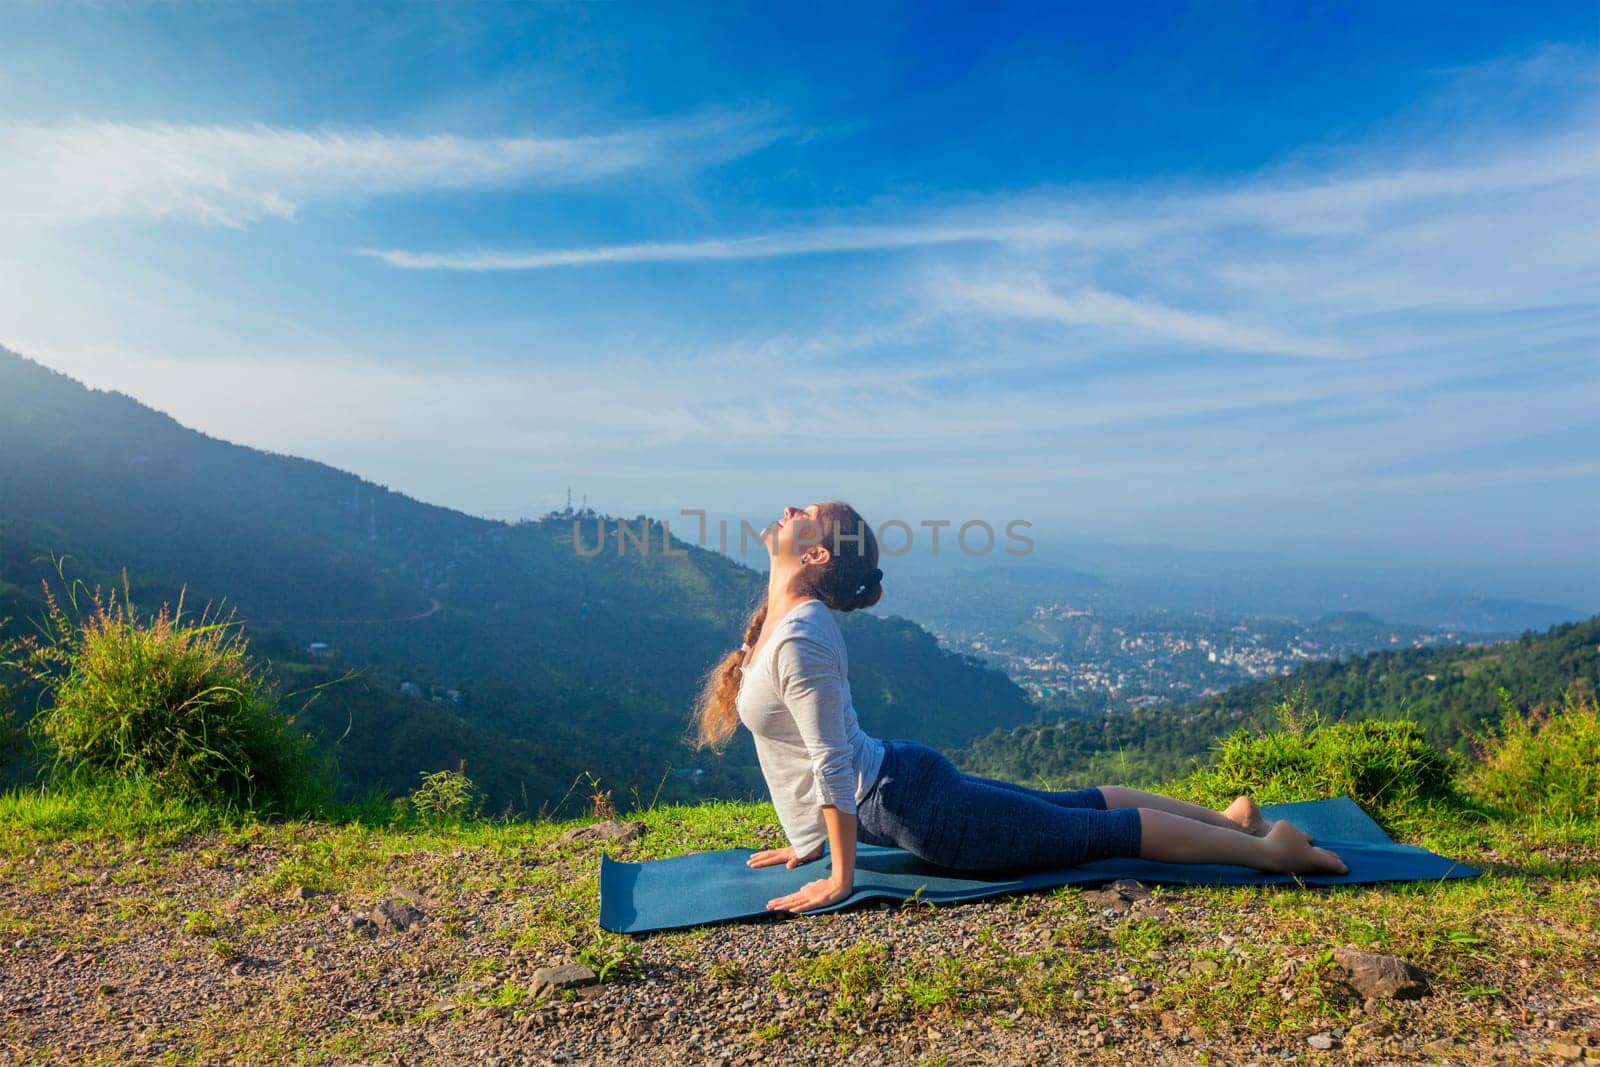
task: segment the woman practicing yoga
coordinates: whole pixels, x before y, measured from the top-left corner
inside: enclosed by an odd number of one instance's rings
[[[1286,821],[1266,821],[1254,801],[1242,795],[1222,813],[1154,793],[1112,785],[1062,792],[1045,791],[962,773],[938,751],[913,740],[878,740],[860,730],[850,696],[846,648],[834,612],[872,607],[883,595],[875,534],[853,507],[843,502],[824,502],[790,508],[762,533],[772,561],[765,603],[749,619],[743,645],[712,670],[696,705],[697,744],[720,751],[742,722],[754,735],[757,755],[789,846],[751,855],[751,868],[785,863],[790,868],[820,858],[826,844],[832,856],[832,874],[767,903],[772,910],[801,912],[833,904],[853,892],[856,842],[901,847],[929,862],[954,869],[985,870],[1072,866],[1118,856],[1182,863],[1225,863],[1284,873],[1346,873],[1344,862]]]

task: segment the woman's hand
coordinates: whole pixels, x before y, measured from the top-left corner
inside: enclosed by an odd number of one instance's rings
[[[793,894],[771,900],[766,904],[769,910],[802,912],[830,905],[849,897],[854,886],[827,878],[809,882]]]
[[[783,863],[791,869],[803,863],[812,862],[822,855],[822,845],[813,854],[802,858],[797,856],[791,845],[783,848],[756,852],[748,858],[747,865],[753,868],[765,867]]]

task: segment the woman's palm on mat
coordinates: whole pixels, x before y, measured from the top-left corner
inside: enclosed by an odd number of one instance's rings
[[[797,856],[792,846],[786,846],[782,848],[759,851],[753,854],[747,861],[748,866],[755,868],[764,867],[784,863],[791,869],[801,864],[813,861],[821,857],[822,847],[818,848],[814,854],[803,858]]]

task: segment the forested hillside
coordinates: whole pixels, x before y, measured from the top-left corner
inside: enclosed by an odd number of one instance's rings
[[[1600,689],[1600,616],[1582,622],[1560,624],[1541,634],[1529,632],[1514,641],[1476,646],[1393,651],[1307,665],[1283,677],[1247,684],[1177,709],[1149,709],[1115,716],[1061,719],[992,732],[951,753],[956,762],[968,771],[1022,781],[1043,780],[1073,784],[1163,779],[1182,773],[1219,738],[1241,727],[1272,724],[1277,706],[1286,703],[1332,720],[1409,719],[1418,723],[1433,744],[1460,748],[1471,732],[1498,721],[1503,711],[1502,687],[1520,709],[1553,705],[1573,683]]]
[[[662,524],[584,512],[507,525],[435,507],[318,463],[241,447],[194,432],[120,394],[97,391],[0,349],[0,613],[15,634],[38,612],[41,579],[58,582],[51,556],[69,556],[66,575],[114,585],[126,569],[137,603],[153,609],[186,586],[191,608],[216,600],[236,609],[258,651],[271,657],[288,693],[357,674],[316,692],[301,720],[334,744],[351,788],[411,789],[419,772],[451,768],[464,758],[495,804],[533,808],[556,803],[585,771],[596,775],[620,803],[713,795],[744,796],[761,788],[752,745],[745,738],[722,759],[689,751],[681,742],[694,693],[707,669],[739,643],[747,614],[765,592],[765,574],[674,537],[672,556],[662,555]],[[853,654],[851,683],[863,727],[885,736],[908,734],[947,746],[1036,715],[1023,693],[1000,672],[945,649],[914,623],[893,616],[892,588],[877,611],[842,617]],[[608,549],[590,557],[573,546],[576,521],[586,547],[605,529]],[[649,555],[633,541],[616,551],[618,522],[649,538]],[[698,786],[671,772],[703,769]],[[312,644],[327,646],[327,659],[310,655]]]

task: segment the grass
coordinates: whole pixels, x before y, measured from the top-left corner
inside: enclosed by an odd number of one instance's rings
[[[196,617],[185,616],[183,601],[146,619],[131,601],[126,576],[121,594],[68,582],[64,595],[45,587],[46,610],[34,633],[0,646],[0,663],[15,680],[40,692],[40,707],[28,725],[40,750],[49,756],[55,781],[70,777],[144,784],[155,792],[207,806],[247,810],[301,811],[316,803],[320,791],[311,771],[311,742],[280,709],[271,678],[251,657],[240,625],[204,610]]]
[[[1462,766],[1457,756],[1431,747],[1416,724],[1406,720],[1326,723],[1320,714],[1305,705],[1303,698],[1278,705],[1279,729],[1262,732],[1243,729],[1218,742],[1211,765],[1168,787],[1168,791],[1220,808],[1243,792],[1254,796],[1261,804],[1351,796],[1389,828],[1408,815],[1459,809],[1471,803],[1457,785]]]
[[[1115,1035],[1119,1024],[1193,1031],[1212,1041],[1293,1039],[1316,1028],[1357,1027],[1351,1042],[1401,1039],[1406,1019],[1367,1016],[1332,974],[1327,951],[1340,944],[1401,955],[1429,972],[1437,992],[1429,1008],[1440,1027],[1469,1041],[1497,1041],[1512,1006],[1535,983],[1553,984],[1573,1001],[1598,994],[1592,947],[1600,938],[1600,836],[1593,822],[1520,816],[1470,824],[1470,835],[1445,821],[1414,839],[1486,867],[1484,879],[1336,891],[1189,887],[1167,898],[1184,906],[1181,916],[1107,919],[1085,906],[1076,888],[1017,898],[962,951],[891,952],[899,925],[911,920],[898,909],[883,911],[879,932],[836,950],[772,962],[772,970],[696,959],[701,930],[627,939],[595,929],[594,852],[555,841],[567,825],[473,820],[450,824],[392,826],[360,822],[224,820],[176,835],[170,810],[145,810],[157,835],[144,833],[126,808],[105,826],[67,829],[55,815],[65,798],[12,794],[0,811],[10,832],[0,844],[0,878],[45,898],[109,865],[124,904],[114,912],[72,916],[0,912],[0,932],[89,947],[142,931],[170,930],[177,959],[198,954],[228,965],[293,916],[278,903],[298,884],[327,890],[330,899],[371,899],[400,882],[423,890],[440,922],[459,924],[445,942],[462,945],[458,979],[492,979],[521,951],[544,961],[585,960],[608,982],[629,983],[672,960],[709,984],[760,993],[781,988],[822,994],[820,1014],[803,1024],[785,1015],[756,1019],[750,1034],[777,1040],[825,1040],[849,1048],[858,1025],[878,1016],[915,1032],[975,1020],[1003,1027],[1066,1020]],[[664,855],[693,849],[759,845],[776,818],[769,804],[660,807],[640,814],[649,831],[628,855]],[[197,868],[234,878],[235,894],[200,907],[162,906],[170,888]],[[541,1010],[524,981],[512,977],[457,1001],[457,1012]],[[330,1044],[308,1052],[291,1033],[242,1035],[218,1015],[216,1046],[279,1051],[313,1059],[337,1053]],[[467,933],[465,901],[493,891],[520,900],[515,922]],[[95,802],[81,797],[68,806],[86,820]],[[246,866],[230,859],[242,845],[252,859]]]
[[[259,954],[285,927],[341,901],[373,900],[401,885],[422,890],[439,934],[434,957],[402,960],[455,1016],[484,1011],[520,1016],[555,1009],[550,998],[534,999],[517,961],[584,961],[609,985],[672,973],[690,996],[713,988],[767,1005],[747,1029],[754,1040],[832,1044],[847,1054],[874,1020],[909,1034],[978,1023],[1005,1028],[1064,1024],[1106,1035],[1107,1047],[1143,1031],[1190,1034],[1222,1051],[1256,1041],[1302,1050],[1304,1034],[1337,1027],[1360,1058],[1413,1057],[1425,1043],[1456,1037],[1479,1049],[1527,1039],[1526,1004],[1544,1012],[1579,1011],[1600,993],[1600,821],[1582,801],[1593,756],[1593,700],[1577,699],[1482,739],[1478,763],[1464,767],[1426,748],[1409,724],[1331,724],[1291,707],[1277,732],[1225,738],[1211,766],[1162,790],[1220,806],[1241,791],[1268,801],[1352,793],[1403,839],[1482,867],[1482,878],[1329,890],[1197,886],[1155,894],[1168,914],[1109,918],[1085,904],[1077,888],[1003,899],[967,944],[906,951],[905,926],[932,912],[917,901],[871,914],[863,935],[837,949],[768,960],[764,966],[701,957],[705,929],[630,938],[598,931],[596,848],[557,840],[572,824],[449,815],[456,797],[470,813],[471,782],[449,780],[436,808],[369,803],[308,818],[265,817],[162,793],[148,781],[73,783],[0,793],[0,881],[15,893],[0,904],[0,936],[95,952],[130,938],[157,938],[170,965],[199,957],[224,965]],[[357,1022],[317,1040],[295,1033],[295,1026],[326,995],[292,975],[319,962],[291,955],[268,1029],[246,1033],[225,1012],[179,1027],[172,1040],[205,1060],[204,1048],[311,1060],[382,1053],[381,1039]],[[772,805],[716,802],[635,812],[648,828],[642,841],[605,847],[621,859],[780,843]],[[1336,977],[1330,950],[1340,945],[1403,956],[1426,971],[1436,990],[1421,1016],[1390,1004],[1368,1011]],[[102,878],[115,906],[79,911],[39,906],[84,890]],[[804,1022],[771,999],[781,990],[814,1007]],[[801,921],[831,923],[852,919],[842,912]],[[486,899],[515,905],[487,912]]]
[[[1547,819],[1600,818],[1600,705],[1595,694],[1574,686],[1555,710],[1538,709],[1523,715],[1504,689],[1499,690],[1504,714],[1500,727],[1475,738],[1480,757],[1471,774],[1472,786],[1489,802],[1509,811]]]

